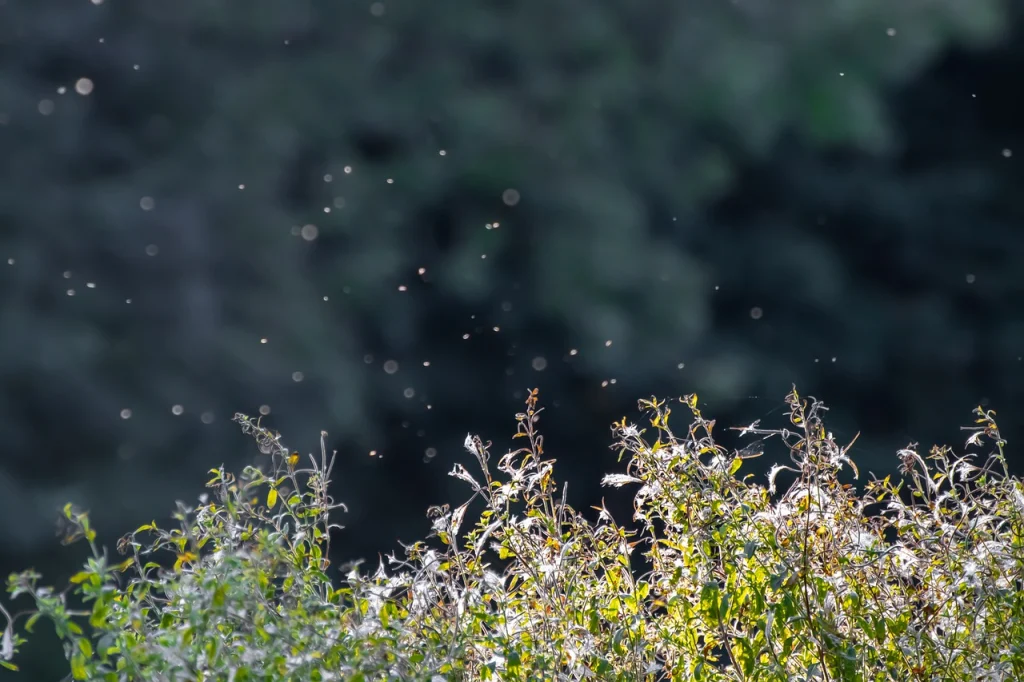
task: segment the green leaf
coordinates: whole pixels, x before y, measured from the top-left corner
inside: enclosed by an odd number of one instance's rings
[[[701,611],[706,618],[713,623],[718,623],[720,614],[721,602],[720,588],[717,583],[712,581],[705,584],[702,590],[700,601],[700,607]]]
[[[225,602],[226,590],[226,585],[219,585],[216,589],[214,593],[212,602],[214,606],[219,608],[223,606]]]

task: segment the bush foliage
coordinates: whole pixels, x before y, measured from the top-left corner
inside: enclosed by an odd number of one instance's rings
[[[86,513],[65,507],[66,541],[86,540],[93,555],[64,591],[39,586],[40,575],[30,570],[9,577],[8,592],[33,599],[35,607],[7,616],[0,652],[7,668],[39,617],[54,623],[76,680],[617,680],[1024,680],[1024,485],[1008,472],[994,413],[978,407],[966,448],[993,447],[987,456],[936,447],[923,456],[914,443],[899,451],[900,480],[870,478],[861,494],[839,478],[844,467],[859,477],[855,464],[822,423],[826,406],[793,390],[788,396],[788,424],[782,428],[742,427],[741,435],[784,442],[790,461],[771,467],[767,488],[739,475],[746,459],[761,454],[759,446],[732,452],[717,444],[693,394],[678,400],[693,420],[682,432],[670,428],[671,405],[656,399],[641,401],[649,428],[619,422],[612,427],[626,471],[604,477],[606,486],[637,485],[633,531],[617,523],[602,505],[593,523],[567,504],[538,431],[538,391],[531,391],[515,435],[525,446],[492,461],[490,445],[471,435],[465,440],[478,472],[457,463],[451,472],[473,491],[465,504],[430,508],[434,531],[428,541],[405,546],[369,575],[356,562],[342,568],[340,586],[327,576],[332,513],[342,507],[327,492],[336,456],[323,447],[307,461],[282,445],[280,436],[240,413],[235,418],[271,460],[267,471],[248,466],[239,477],[215,468],[197,508],[179,503],[172,531],[148,523],[119,541],[123,562],[114,564],[100,548]],[[638,550],[647,565],[639,572],[630,564]],[[69,592],[86,606],[69,606]],[[793,480],[781,493],[780,476]]]

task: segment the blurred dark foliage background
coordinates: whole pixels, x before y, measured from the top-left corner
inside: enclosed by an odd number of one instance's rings
[[[636,399],[698,392],[729,446],[740,444],[724,427],[752,422],[783,425],[783,397],[792,384],[832,405],[832,426],[841,440],[863,431],[854,453],[863,471],[892,472],[895,450],[912,441],[961,445],[972,406],[995,407],[1019,470],[1024,400],[1024,90],[1024,9],[1004,0],[602,2],[265,0],[0,0],[0,573],[35,566],[58,586],[75,569],[83,548],[59,546],[52,529],[57,510],[68,500],[88,509],[106,544],[152,518],[164,524],[176,498],[194,502],[211,467],[238,469],[260,457],[229,417],[236,411],[259,416],[302,453],[316,450],[321,428],[340,455],[335,495],[350,505],[336,558],[376,557],[428,533],[427,505],[460,501],[463,488],[447,476],[469,430],[505,451],[528,388],[540,387],[547,447],[578,509],[607,498],[628,523],[629,492],[600,490],[600,476],[616,467],[608,425],[625,414],[637,420]],[[21,662],[27,679],[58,679],[68,669],[42,639]],[[764,466],[786,455],[770,444]]]

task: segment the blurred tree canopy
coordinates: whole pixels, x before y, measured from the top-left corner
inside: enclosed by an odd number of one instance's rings
[[[486,421],[510,432],[516,391],[535,385],[564,398],[559,417],[600,444],[607,425],[592,415],[620,414],[642,395],[696,390],[723,405],[755,393],[779,402],[790,383],[822,389],[829,405],[847,404],[856,427],[911,434],[939,425],[952,435],[982,394],[1022,407],[1017,359],[1021,354],[1021,179],[1012,143],[1021,141],[1021,104],[993,104],[1021,73],[965,84],[943,60],[985,53],[1005,64],[1022,60],[1019,5],[993,0],[839,0],[651,2],[465,2],[294,0],[91,0],[0,1],[0,316],[1,513],[0,544],[25,552],[52,543],[51,509],[72,498],[100,520],[161,515],[171,506],[165,490],[195,490],[205,468],[243,456],[245,445],[226,417],[269,404],[273,426],[307,450],[325,427],[338,446],[395,453],[447,448]],[[397,475],[408,489],[420,484],[415,468],[389,472],[386,460],[374,486]],[[374,495],[365,485],[338,496],[350,502]],[[616,398],[595,396],[614,377]],[[981,112],[1013,110],[1002,123]]]

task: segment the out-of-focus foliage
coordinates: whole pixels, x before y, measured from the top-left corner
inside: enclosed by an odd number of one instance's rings
[[[614,375],[624,387],[661,379],[686,358],[690,383],[713,397],[745,395],[777,380],[800,381],[811,361],[784,355],[781,336],[800,336],[807,356],[840,356],[836,377],[865,392],[887,382],[903,356],[957,370],[1013,348],[1020,323],[1007,322],[980,349],[963,337],[962,314],[934,284],[963,278],[933,255],[961,249],[961,234],[996,246],[1002,219],[964,213],[1001,190],[983,163],[1000,163],[999,149],[978,150],[978,166],[905,171],[892,160],[903,150],[885,104],[886,88],[908,82],[951,45],[992,45],[1004,35],[1006,4],[995,0],[653,2],[476,3],[152,0],[61,3],[10,0],[0,5],[0,314],[0,438],[0,513],[24,523],[0,525],[4,547],[37,547],[49,537],[35,521],[68,496],[107,515],[156,513],[165,503],[152,491],[188,477],[189,465],[238,449],[230,431],[201,426],[198,418],[271,404],[292,432],[315,432],[329,419],[332,437],[370,445],[389,435],[383,415],[424,412],[424,402],[486,404],[510,388],[482,380],[461,335],[497,326],[523,347],[579,348],[572,371],[591,385]],[[732,209],[727,202],[753,166],[781,193],[759,204],[776,215]],[[753,282],[758,298],[733,301],[768,311],[760,327],[738,329],[716,318],[715,308]],[[914,283],[906,300],[872,282],[880,269]],[[857,162],[834,164],[821,154],[841,147]],[[380,364],[391,357],[403,369],[388,378]],[[551,372],[546,390],[570,381]],[[177,422],[169,412],[177,403],[187,411]],[[402,395],[406,386],[420,388],[416,401]],[[936,138],[957,145],[954,131]]]

